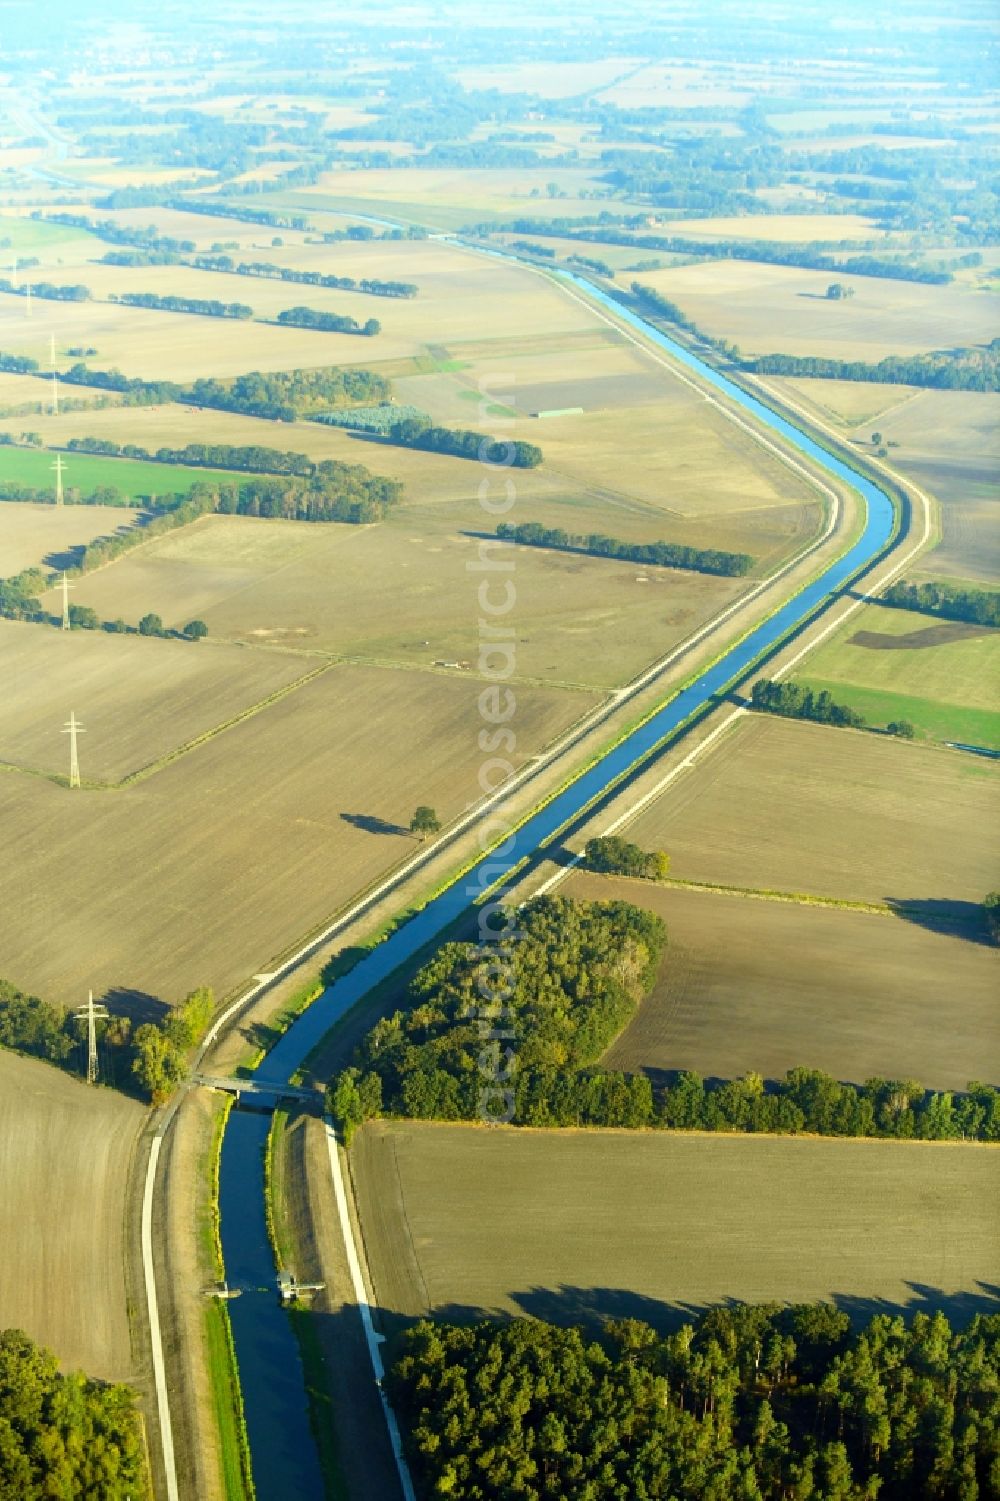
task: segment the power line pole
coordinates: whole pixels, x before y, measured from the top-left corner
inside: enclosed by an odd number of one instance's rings
[[[32,287],[30,282],[26,282],[26,317],[30,318],[32,315]]]
[[[77,738],[79,733],[85,733],[84,727],[75,720],[75,713],[71,712],[71,717],[62,731],[70,735],[70,773],[69,784],[70,788],[80,788],[81,782],[78,755]]]
[[[54,333],[50,337],[50,358],[52,389],[52,413],[57,416],[59,410],[58,375],[56,364],[56,346]]]
[[[64,461],[61,454],[57,454],[55,461],[50,467],[54,470],[56,475],[55,492],[55,502],[57,506],[62,506],[64,502],[63,483],[63,478]]]
[[[69,586],[67,573],[63,570],[62,581],[62,629],[68,632],[71,628],[69,610]]]
[[[16,290],[19,286],[18,279],[18,259],[16,254],[13,259],[12,272],[12,285]]]
[[[96,1019],[106,1020],[110,1016],[107,1009],[102,1003],[95,1006],[92,989],[88,993],[88,1005],[80,1008],[74,1014],[77,1020],[86,1021],[88,1054],[87,1061],[87,1083],[93,1085],[97,1083],[98,1071],[96,1036]]]

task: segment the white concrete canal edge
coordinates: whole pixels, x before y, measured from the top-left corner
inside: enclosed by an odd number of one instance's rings
[[[370,1301],[361,1267],[357,1244],[350,1218],[340,1160],[339,1145],[334,1128],[326,1121],[327,1141],[336,1202],[347,1255],[352,1284],[361,1317],[370,1359],[381,1402],[402,1491],[405,1501],[417,1501],[403,1450],[398,1423],[384,1387],[384,1368],[379,1347],[383,1338],[375,1331],[371,1315],[372,1306],[376,1306],[374,1289]]]

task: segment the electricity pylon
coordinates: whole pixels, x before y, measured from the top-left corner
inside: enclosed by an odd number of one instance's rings
[[[69,787],[74,788],[79,788],[81,783],[78,756],[77,741],[78,734],[86,731],[75,719],[75,713],[71,712],[71,717],[62,731],[70,735],[70,772]]]
[[[69,610],[69,586],[67,573],[63,570],[62,581],[62,629],[68,632],[71,628]]]
[[[87,1022],[87,1043],[88,1049],[86,1078],[88,1084],[96,1084],[98,1072],[96,1037],[96,1019],[106,1020],[110,1016],[107,1008],[101,1003],[95,1006],[92,989],[88,993],[88,1005],[80,1008],[74,1013],[75,1019]]]
[[[57,506],[63,505],[64,501],[63,485],[62,478],[65,465],[61,454],[57,454],[55,461],[50,467],[55,471],[56,478],[55,487],[55,502]]]

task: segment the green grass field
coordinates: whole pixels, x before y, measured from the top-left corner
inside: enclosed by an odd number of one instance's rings
[[[908,720],[914,725],[918,738],[977,746],[1000,751],[1000,712],[962,707],[911,694],[845,685],[842,680],[822,679],[810,675],[801,680],[815,692],[826,689],[840,702],[845,702],[862,714],[869,723],[878,726],[897,720]]]
[[[859,710],[876,727],[895,719],[910,719],[920,737],[1000,748],[1000,714],[996,710],[996,684],[1000,676],[1000,632],[941,620],[925,614],[872,605],[855,614],[808,663],[797,679],[816,690],[828,689],[835,699]]]
[[[233,474],[215,470],[71,453],[64,459],[64,485],[68,491],[75,487],[87,494],[99,487],[114,486],[131,499],[141,500],[189,489],[195,482],[207,480],[225,481],[233,478]],[[0,482],[18,483],[40,489],[54,488],[53,453],[47,449],[33,449],[0,446]]]
[[[68,226],[56,224],[49,224],[27,218],[0,215],[0,245],[17,253],[30,253],[61,244],[93,239],[86,231]]]

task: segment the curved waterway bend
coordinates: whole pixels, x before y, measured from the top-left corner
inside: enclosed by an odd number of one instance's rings
[[[865,529],[853,546],[809,585],[730,650],[518,829],[507,854],[488,854],[327,990],[299,1017],[260,1064],[254,1077],[261,1083],[286,1084],[330,1027],[374,986],[441,932],[481,893],[552,835],[694,713],[727,688],[757,657],[807,617],[888,544],[894,528],[893,504],[880,488],[786,420],[638,316],[581,279],[561,273],[631,327],[821,468],[861,494],[866,505]],[[300,1359],[290,1323],[276,1298],[274,1262],[265,1227],[263,1153],[268,1118],[234,1111],[225,1130],[220,1173],[221,1236],[229,1285],[246,1290],[230,1307],[258,1501],[277,1501],[293,1494],[302,1501],[322,1501],[324,1491],[309,1420]]]

